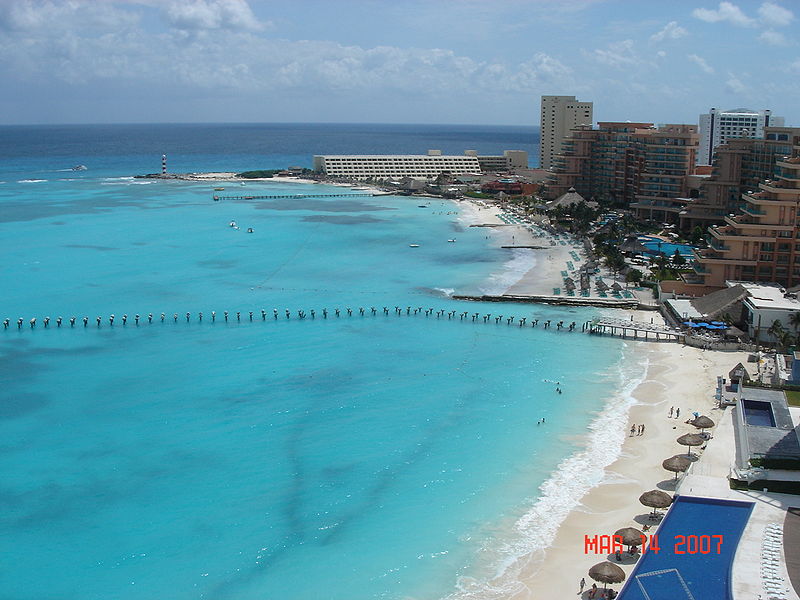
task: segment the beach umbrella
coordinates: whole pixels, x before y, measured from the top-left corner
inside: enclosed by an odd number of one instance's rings
[[[644,533],[638,529],[631,527],[626,527],[616,531],[614,535],[621,537],[623,544],[629,546],[629,553],[633,554],[633,547],[640,545],[644,537]]]
[[[703,445],[706,441],[703,437],[698,434],[693,433],[689,433],[681,436],[676,440],[680,445],[689,446],[688,455],[691,456],[691,446],[699,446]]]
[[[593,580],[601,582],[604,584],[604,589],[606,589],[608,583],[620,583],[625,580],[625,573],[619,566],[607,561],[595,565],[589,569],[589,575]]]
[[[601,280],[596,282],[596,287],[601,290],[607,290],[609,286],[603,281]]]
[[[689,423],[697,428],[702,430],[713,427],[715,424],[713,420],[708,417],[703,415],[704,416],[698,416]]]
[[[615,291],[620,291],[623,289],[621,285],[617,282],[613,282],[615,283],[610,287]]]
[[[672,502],[672,498],[666,493],[660,490],[652,490],[642,494],[639,498],[640,503],[646,506],[653,508],[653,517],[655,517],[659,508],[667,508]]]
[[[576,284],[571,280],[565,280],[564,287],[565,285],[565,289],[569,290],[573,290],[576,288]]]
[[[662,462],[662,467],[667,470],[675,473],[675,478],[677,478],[677,473],[686,471],[692,462],[684,455],[676,455],[667,459]]]

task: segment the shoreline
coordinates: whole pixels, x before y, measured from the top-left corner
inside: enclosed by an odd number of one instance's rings
[[[587,592],[592,582],[588,575],[589,567],[606,559],[607,555],[584,554],[584,536],[610,535],[622,527],[640,527],[647,522],[648,509],[638,502],[639,495],[651,489],[663,489],[669,493],[674,491],[673,474],[663,469],[661,461],[686,450],[675,441],[678,436],[696,430],[682,419],[668,418],[670,406],[680,407],[682,415],[690,415],[695,411],[708,415],[718,423],[722,412],[713,406],[717,375],[724,374],[739,361],[746,361],[747,354],[742,352],[713,352],[676,344],[656,344],[645,342],[627,342],[621,361],[629,360],[626,355],[643,351],[648,355],[646,371],[631,393],[631,402],[625,411],[625,423],[619,425],[622,441],[617,454],[603,469],[602,479],[588,489],[559,524],[550,544],[545,548],[518,558],[515,565],[518,594],[513,595],[514,600],[534,600],[551,597],[553,593],[577,595],[579,580],[586,578]],[[624,558],[619,564],[628,576],[637,561]],[[633,424],[646,425],[644,434],[631,436],[628,432]],[[596,419],[589,428],[587,436],[592,435]],[[611,400],[604,407],[603,412],[611,408]],[[512,575],[508,569],[505,576]]]
[[[619,340],[623,347],[620,363],[621,371],[636,355],[645,354],[643,371],[631,390],[622,376],[598,413],[593,417],[576,450],[547,475],[533,502],[507,532],[522,544],[535,539],[548,539],[542,547],[518,556],[505,555],[499,574],[488,580],[464,580],[447,598],[535,600],[552,596],[554,590],[576,590],[581,577],[586,579],[591,587],[587,569],[607,557],[584,554],[584,535],[609,534],[625,526],[642,527],[635,519],[648,512],[637,500],[641,493],[668,483],[673,476],[661,467],[661,460],[683,451],[674,438],[694,429],[679,419],[668,420],[666,415],[671,405],[680,406],[682,414],[689,415],[694,409],[719,421],[711,410],[717,375],[725,373],[738,362],[746,360],[746,353],[708,352],[682,345]],[[605,308],[624,308],[614,305],[613,299],[556,297],[546,293],[562,283],[561,271],[571,259],[572,245],[546,245],[526,225],[505,223],[497,214],[505,212],[502,206],[469,199],[452,200],[459,209],[458,220],[465,226],[486,227],[491,246],[509,248],[516,256],[508,258],[506,265],[517,259],[531,260],[530,266],[500,292],[514,302],[539,301],[547,295],[556,302],[592,304],[593,299]],[[583,486],[564,499],[565,465],[579,463],[585,467],[601,450],[593,445],[592,433],[602,427],[610,427],[622,420],[614,432],[619,448],[604,448],[609,460],[604,463],[592,462],[577,485]],[[286,177],[248,180],[261,183],[319,184],[346,187],[351,185],[318,182]],[[646,433],[641,436],[627,436],[631,423],[646,423]],[[543,509],[554,505],[554,499],[563,501],[555,521],[552,513],[542,513]],[[196,176],[188,181],[249,181],[241,178],[214,179]],[[625,561],[620,565],[629,574],[636,562]],[[510,540],[503,537],[491,541],[501,544]],[[497,274],[500,278],[511,270],[507,268]],[[576,250],[584,261],[583,251]]]

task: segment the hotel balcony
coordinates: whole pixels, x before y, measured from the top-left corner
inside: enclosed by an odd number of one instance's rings
[[[710,249],[696,249],[693,251],[696,261],[699,261],[705,264],[725,264],[745,266],[756,266],[758,261],[736,257],[726,257],[709,248]]]
[[[757,208],[750,204],[745,203],[739,206],[739,210],[748,215],[757,217],[767,215],[766,211]]]
[[[720,240],[712,236],[707,240],[711,249],[717,252],[727,252],[731,250],[730,246],[726,245]]]
[[[757,218],[741,215],[733,217],[727,215],[723,219],[725,223],[738,230],[743,229],[753,230],[754,229],[762,230],[787,231],[793,231],[795,226],[766,222],[762,222]],[[763,236],[759,234],[757,237],[761,238],[768,237],[777,237],[771,235]],[[744,235],[753,235],[751,234],[741,234]]]
[[[775,181],[765,182],[759,183],[759,188],[764,191],[782,196],[785,196],[789,194],[796,194],[800,193],[800,189],[787,185],[781,185],[781,182]]]

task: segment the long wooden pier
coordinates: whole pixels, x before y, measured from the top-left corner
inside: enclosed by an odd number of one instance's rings
[[[244,195],[224,196],[214,195],[213,198],[216,201],[244,200],[279,199],[292,199],[315,198],[340,197],[370,197],[383,194],[346,193],[326,194],[316,194],[311,193],[307,194],[292,194],[270,195]]]

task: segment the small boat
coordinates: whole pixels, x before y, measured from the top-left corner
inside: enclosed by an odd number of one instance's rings
[[[213,196],[213,200],[218,202],[219,200],[219,196],[215,195]]]
[[[215,186],[214,191],[222,191],[226,188],[222,187],[216,187]]]
[[[414,248],[420,247],[419,246],[419,244],[410,244],[409,247]]]
[[[456,242],[456,239],[452,238],[454,239],[448,239],[447,241],[451,243]]]
[[[254,229],[251,227],[247,229],[247,233],[254,233]]]
[[[82,171],[87,170],[87,167],[85,165],[79,164],[80,165],[73,166],[72,169],[74,171]]]
[[[240,186],[244,186],[246,185],[243,181],[242,183],[241,181]]]
[[[237,225],[235,221],[231,221],[229,225],[231,228],[235,228]]]
[[[418,205],[419,208],[427,208],[430,206],[426,205]]]

